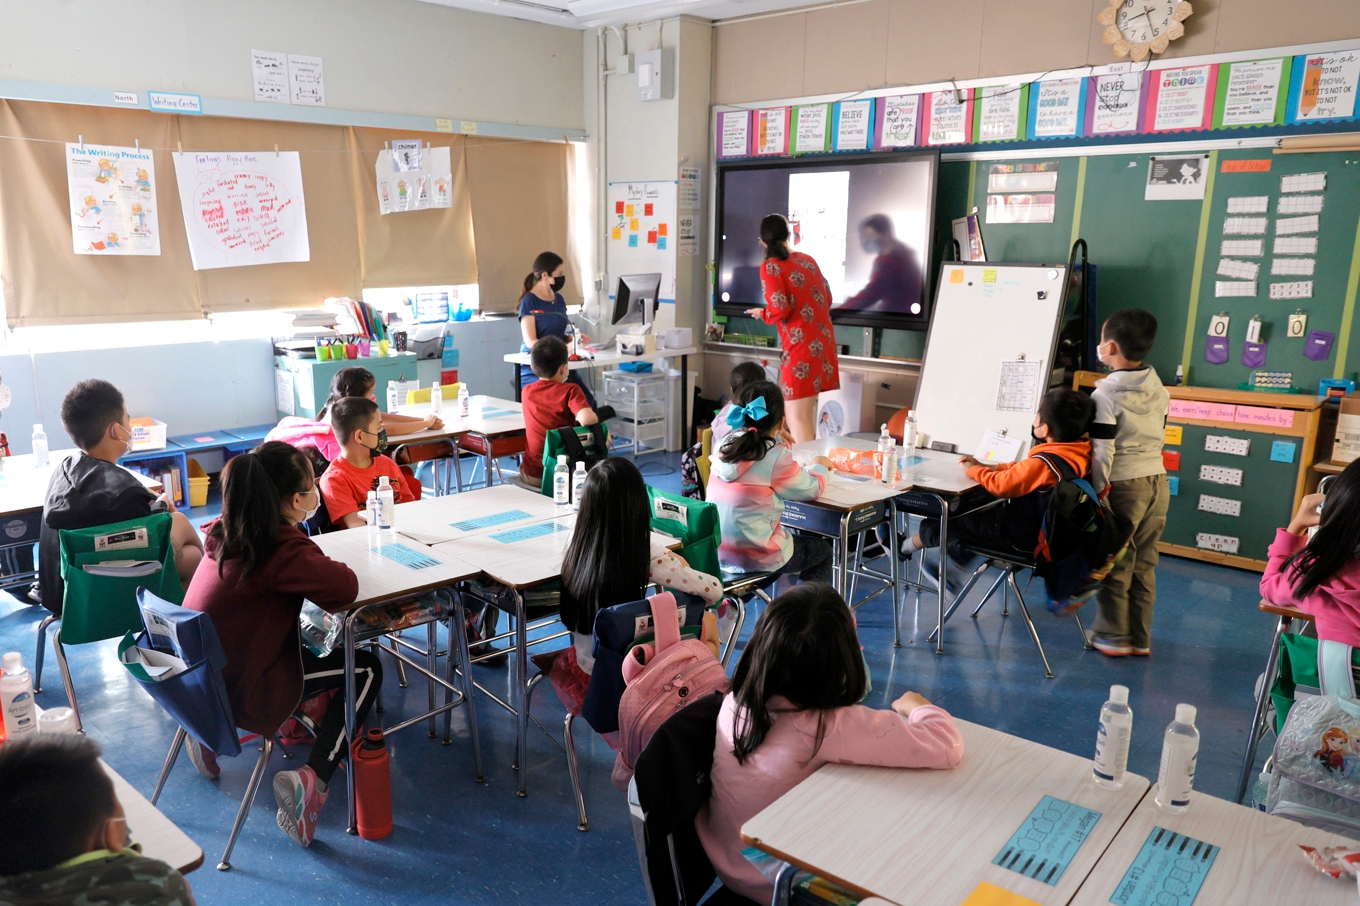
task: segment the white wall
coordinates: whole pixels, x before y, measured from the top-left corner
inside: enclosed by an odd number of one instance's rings
[[[259,49],[323,57],[327,107],[564,128],[583,128],[580,31],[407,0],[129,0],[106,6],[83,0],[0,0],[0,79],[144,92],[149,89],[179,91],[232,100],[253,101],[250,50]]]

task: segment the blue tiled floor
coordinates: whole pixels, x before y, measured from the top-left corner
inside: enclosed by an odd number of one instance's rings
[[[592,830],[579,833],[564,758],[547,738],[531,729],[528,798],[514,795],[514,727],[510,716],[482,697],[478,701],[487,783],[476,785],[464,717],[455,713],[453,746],[445,747],[415,726],[390,739],[396,831],[384,841],[368,842],[345,834],[343,785],[323,813],[317,839],[309,850],[300,850],[275,826],[272,790],[266,781],[237,844],[231,873],[214,871],[254,760],[254,748],[224,762],[221,780],[205,781],[181,758],[159,802],[163,810],[205,849],[205,867],[189,876],[200,903],[253,902],[281,906],[297,903],[584,904],[645,903],[624,799],[609,782],[613,752],[583,726],[576,730]],[[893,649],[890,605],[878,597],[859,610],[859,626],[874,684],[870,705],[885,706],[907,688],[918,691],[958,716],[1087,757],[1093,749],[1097,714],[1112,682],[1130,686],[1135,717],[1129,770],[1155,779],[1163,730],[1180,700],[1198,705],[1202,739],[1196,789],[1230,799],[1252,706],[1252,690],[1271,636],[1272,622],[1256,611],[1258,575],[1167,557],[1158,571],[1160,590],[1151,658],[1113,660],[1083,649],[1073,621],[1057,622],[1038,606],[1035,619],[1057,678],[1048,680],[1015,605],[1007,618],[995,600],[973,621],[962,608],[946,629],[944,657],[927,644],[933,601],[906,599],[903,649]],[[136,787],[149,795],[175,727],[126,677],[109,642],[73,648],[70,656],[89,734],[104,746],[107,760]],[[0,651],[19,650],[30,661],[40,609],[0,602]],[[421,708],[426,693],[418,681],[402,691],[390,669],[384,693],[387,723]],[[678,456],[642,456],[649,482],[668,489],[679,488]],[[560,729],[562,709],[545,688],[534,703],[534,713],[550,731]],[[477,681],[508,697],[508,670],[478,668]],[[52,657],[40,705],[65,704]],[[276,750],[268,776],[288,764]]]

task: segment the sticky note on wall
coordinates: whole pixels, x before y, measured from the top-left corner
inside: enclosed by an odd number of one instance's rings
[[[1168,476],[1169,496],[1178,496],[1179,492],[1179,477],[1175,476]]]
[[[1180,445],[1183,440],[1183,428],[1180,426],[1173,426],[1169,425],[1164,428],[1164,443],[1168,445]]]
[[[1294,463],[1296,451],[1297,446],[1295,442],[1289,441],[1274,441],[1272,444],[1270,458],[1273,461],[1287,463]]]
[[[1162,455],[1164,466],[1167,471],[1179,471],[1181,455],[1179,451],[1171,451],[1163,450]]]

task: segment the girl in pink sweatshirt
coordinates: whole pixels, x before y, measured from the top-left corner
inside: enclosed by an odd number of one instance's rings
[[[1318,638],[1360,647],[1360,460],[1356,460],[1343,471],[1326,495],[1315,494],[1304,497],[1297,513],[1287,528],[1278,529],[1275,540],[1268,549],[1268,564],[1260,584],[1260,591],[1265,600],[1276,605],[1296,607],[1314,616]],[[1309,541],[1307,531],[1317,525],[1316,534]]]
[[[903,694],[888,712],[857,704],[868,692],[868,679],[852,614],[836,590],[823,583],[802,583],[781,595],[766,608],[743,652],[719,716],[712,771],[713,796],[696,818],[696,829],[708,857],[726,886],[753,901],[771,902],[773,881],[742,855],[741,826],[827,762],[909,768],[954,768],[963,756],[963,741],[949,714],[912,691]]]

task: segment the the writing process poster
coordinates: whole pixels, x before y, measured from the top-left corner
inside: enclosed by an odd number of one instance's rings
[[[100,255],[160,255],[159,231],[156,213],[155,174],[152,152],[133,147],[101,146],[67,143],[66,150],[73,244],[75,254]]]
[[[299,152],[198,152],[173,155],[194,270],[310,260],[310,255]]]

